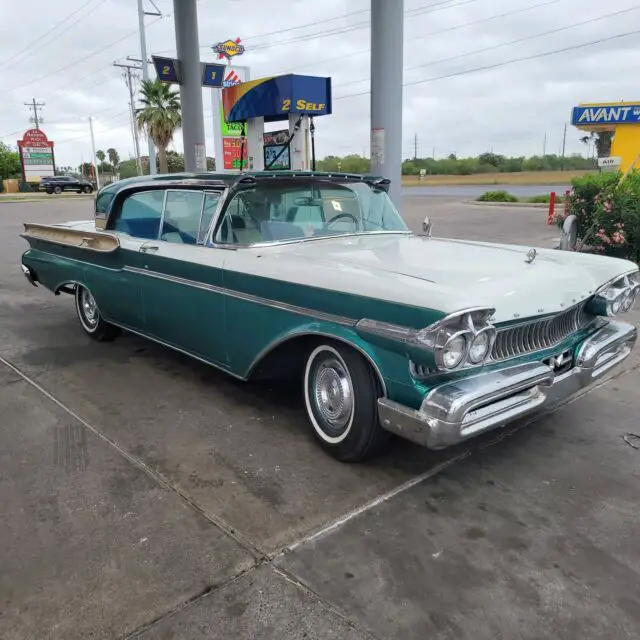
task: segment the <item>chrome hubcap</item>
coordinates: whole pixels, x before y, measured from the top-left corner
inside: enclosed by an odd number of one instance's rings
[[[322,418],[333,427],[339,430],[344,428],[348,425],[353,409],[353,393],[348,375],[342,364],[336,359],[327,359],[319,366],[314,383],[314,398],[317,410]]]
[[[96,302],[93,296],[87,289],[83,288],[80,294],[80,299],[82,311],[86,322],[91,326],[95,326],[98,321],[98,310]]]

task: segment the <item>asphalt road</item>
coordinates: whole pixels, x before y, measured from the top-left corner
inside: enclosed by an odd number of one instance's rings
[[[127,334],[110,344],[95,344],[80,332],[70,298],[29,286],[19,270],[20,254],[27,245],[18,235],[23,221],[49,222],[90,217],[91,201],[0,204],[0,634],[2,640],[114,638],[171,639],[311,639],[570,640],[640,637],[640,563],[638,490],[640,453],[622,439],[627,432],[638,432],[638,350],[616,376],[555,412],[465,446],[435,454],[400,441],[379,461],[343,466],[324,455],[311,439],[297,389],[238,383],[203,365]],[[425,214],[432,217],[438,235],[552,246],[557,235],[544,224],[544,210],[465,206],[448,198],[406,198],[405,216],[416,230]]]

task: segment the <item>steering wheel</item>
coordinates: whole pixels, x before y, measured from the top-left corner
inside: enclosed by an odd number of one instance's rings
[[[358,220],[353,215],[349,213],[344,212],[337,215],[330,220],[324,224],[321,231],[329,231],[331,225],[343,218],[348,218],[353,222],[356,232],[358,229]]]

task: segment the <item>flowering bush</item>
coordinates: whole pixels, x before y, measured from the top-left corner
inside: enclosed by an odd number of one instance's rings
[[[566,206],[556,217],[556,224],[562,228],[566,215],[576,215],[578,222],[578,250],[587,247],[600,254],[627,258],[636,262],[640,262],[640,171],[634,170],[625,176],[620,173],[604,173],[577,178],[572,181],[573,188],[568,197]]]

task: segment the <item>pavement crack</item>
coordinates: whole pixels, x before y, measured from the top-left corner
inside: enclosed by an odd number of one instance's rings
[[[221,530],[247,552],[256,560],[263,560],[268,557],[267,553],[223,520],[207,510],[190,497],[187,493],[163,474],[152,468],[141,459],[133,455],[122,446],[89,423],[45,389],[40,384],[23,372],[16,366],[0,355],[0,362],[17,374],[23,380],[28,383],[100,439],[116,450],[121,456],[151,477],[154,481],[167,490],[177,495],[183,502],[196,511],[211,524]]]
[[[178,605],[157,616],[153,619],[134,630],[126,633],[118,640],[131,640],[139,636],[165,620],[174,616],[187,608],[200,602],[215,593],[233,584],[265,563],[265,561],[261,560],[230,578],[216,585],[208,585]]]
[[[360,626],[353,620],[329,601],[324,598],[308,585],[287,570],[280,567],[277,567],[272,564],[272,570],[281,577],[293,585],[321,603],[326,609],[335,615],[351,628],[361,635],[370,640],[383,640],[379,637],[368,630]]]

